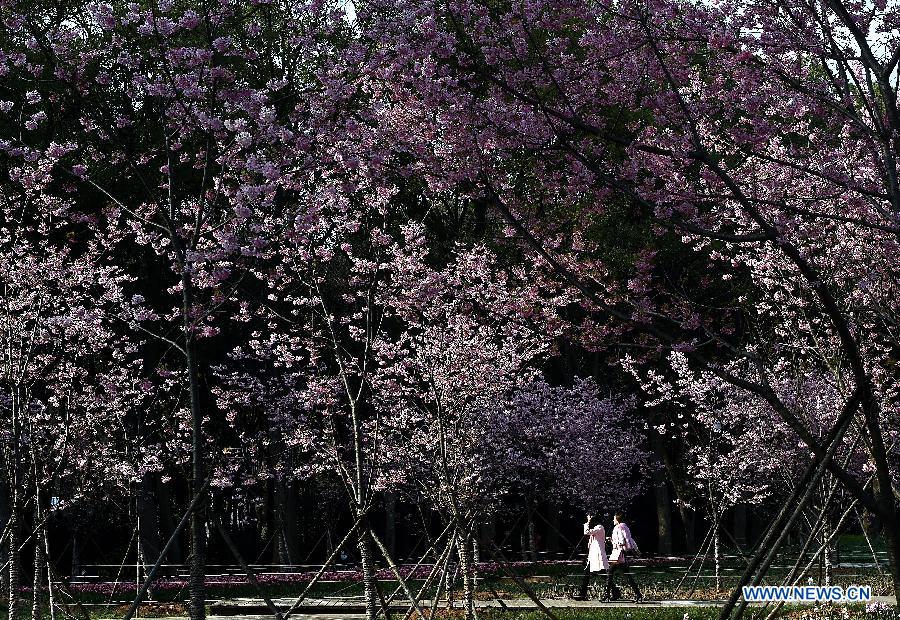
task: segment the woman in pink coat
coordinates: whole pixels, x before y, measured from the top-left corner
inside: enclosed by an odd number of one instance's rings
[[[606,536],[604,526],[597,521],[592,521],[592,515],[588,514],[587,519],[584,525],[584,534],[588,540],[588,556],[585,568],[585,573],[577,599],[582,600],[587,599],[587,592],[591,574],[601,571],[608,571],[609,564],[606,552]]]
[[[625,518],[623,512],[619,512],[614,515],[614,527],[612,531],[611,540],[613,551],[613,557],[612,568],[607,571],[607,578],[604,599],[609,600],[615,600],[621,597],[614,583],[614,572],[623,571],[626,579],[634,594],[634,602],[641,602],[643,598],[638,586],[628,568],[628,556],[638,552],[638,548],[632,536],[630,529],[625,522]]]

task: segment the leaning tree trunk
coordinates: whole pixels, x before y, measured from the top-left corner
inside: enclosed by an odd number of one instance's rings
[[[475,617],[475,567],[472,550],[473,549],[471,537],[459,534],[457,548],[462,572],[464,592],[465,616],[466,620],[473,620]]]
[[[379,600],[377,579],[372,548],[372,542],[368,534],[367,528],[360,526],[359,530],[358,545],[360,556],[361,569],[363,574],[363,580],[366,614],[367,620],[376,620],[378,609],[377,601]]]

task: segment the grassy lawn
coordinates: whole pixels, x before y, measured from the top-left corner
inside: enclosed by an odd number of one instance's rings
[[[652,600],[671,599],[713,600],[726,598],[738,581],[743,565],[738,562],[728,562],[722,566],[718,587],[710,566],[705,566],[698,577],[698,563],[688,572],[689,565],[666,566],[634,566],[632,572],[645,597]],[[569,598],[576,593],[582,578],[579,565],[535,565],[518,566],[513,569],[536,595],[542,598]],[[873,568],[842,567],[833,570],[833,585],[871,585],[875,595],[891,595],[889,576],[879,573]],[[525,594],[515,581],[502,571],[478,578],[478,598],[525,598]],[[132,601],[135,594],[134,583],[121,584],[113,591],[111,584],[77,592],[77,597],[84,605]],[[307,594],[308,598],[331,597],[357,597],[363,594],[362,584],[357,580],[319,582]],[[247,583],[212,584],[208,585],[208,598],[215,599],[258,597],[257,588]],[[271,598],[296,598],[306,586],[306,581],[286,582],[270,579],[261,585]],[[152,591],[152,600],[159,602],[182,602],[187,596],[186,584],[169,581]],[[784,565],[771,570],[766,583],[778,584],[788,571],[790,566]],[[596,576],[591,579],[590,594],[595,598],[603,590],[603,576]],[[380,579],[380,585],[387,596],[401,585],[395,579]],[[407,583],[416,593],[425,581],[421,579],[410,579]],[[630,595],[620,574],[615,580],[626,596]],[[461,595],[461,583],[458,579],[454,591],[457,598]],[[819,573],[815,569],[808,574],[818,584]],[[423,595],[429,599],[436,590],[434,585]]]
[[[651,560],[631,568],[646,600],[686,599],[697,600],[719,600],[727,598],[743,570],[745,560],[732,554],[722,561],[718,588],[710,559],[701,566],[699,560],[684,559],[667,562]],[[567,562],[515,563],[510,567],[484,563],[478,582],[478,599],[527,598],[526,594],[506,572],[512,569],[540,598],[567,599],[576,594],[582,578],[581,561]],[[863,536],[842,536],[840,561],[849,565],[834,568],[832,584],[837,585],[871,585],[875,596],[892,594],[888,576],[874,568],[871,551]],[[605,609],[597,612],[560,610],[555,614],[560,620],[712,620],[718,616],[716,608],[673,608],[663,609]],[[88,608],[92,617],[105,618],[121,617],[135,594],[135,583],[131,581],[114,586],[110,583],[76,584],[78,601]],[[152,600],[140,610],[140,617],[183,615],[187,589],[184,580],[169,579],[160,581],[152,593]],[[363,587],[356,572],[346,571],[332,573],[328,579],[313,586],[307,594],[309,598],[336,597],[363,597]],[[296,598],[306,586],[310,575],[267,573],[260,576],[265,593],[272,598]],[[209,577],[208,599],[259,598],[258,590],[238,574],[220,578]],[[853,617],[863,617],[862,609],[842,607],[839,616],[819,610],[813,614],[810,607],[786,608],[780,615],[798,620],[849,620],[848,609],[853,609]],[[787,551],[773,566],[765,583],[780,584],[794,563],[795,556]],[[541,613],[486,610],[479,615],[484,620],[495,620],[493,616],[502,616],[504,620],[547,620]],[[400,586],[382,569],[379,582],[386,598]],[[57,591],[57,600],[66,603],[74,618],[84,617],[68,597]],[[602,576],[591,581],[590,597],[597,598],[603,589]],[[409,586],[417,593],[428,570],[408,580]],[[817,584],[822,575],[817,564],[807,574]],[[615,579],[627,599],[631,595],[621,575]],[[452,596],[458,600],[462,598],[461,580],[457,579]],[[868,614],[867,620],[896,620],[896,616],[884,617]],[[6,616],[6,603],[0,599],[0,620]],[[24,593],[26,609],[31,609],[31,593]],[[439,615],[457,618],[456,611],[441,611]],[[433,585],[422,597],[431,598],[436,591]],[[881,541],[875,541],[877,553],[882,553]],[[57,620],[70,620],[58,613]]]

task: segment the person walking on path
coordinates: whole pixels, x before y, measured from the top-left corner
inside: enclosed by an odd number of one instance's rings
[[[592,515],[588,514],[587,519],[584,525],[584,534],[588,540],[588,556],[585,568],[583,580],[576,600],[586,600],[589,582],[592,574],[600,572],[602,570],[609,571],[609,564],[606,552],[606,536],[604,526],[593,519]]]
[[[610,568],[607,572],[606,588],[604,598],[608,600],[614,600],[619,597],[610,598],[617,593],[614,582],[614,572],[623,571],[626,579],[634,594],[635,601],[639,602],[644,599],[631,573],[627,571],[628,562],[627,558],[629,554],[637,553],[638,548],[631,534],[630,529],[624,521],[624,516],[621,512],[614,515],[614,527],[611,535],[612,553],[609,559]]]

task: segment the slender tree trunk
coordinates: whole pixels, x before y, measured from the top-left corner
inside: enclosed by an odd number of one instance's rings
[[[271,536],[272,528],[271,509],[271,495],[270,490],[271,486],[271,480],[262,486],[260,496],[254,504],[256,536],[256,557],[261,556],[264,552]]]
[[[360,560],[363,577],[364,592],[365,596],[366,615],[368,620],[375,620],[378,612],[378,590],[376,580],[377,579],[372,548],[372,542],[368,534],[367,528],[360,526],[358,540],[358,550],[360,554]]]
[[[55,593],[53,579],[54,570],[51,564],[51,560],[48,529],[45,523],[42,527],[42,539],[44,554],[46,571],[48,594],[48,604],[51,620],[56,620]]]
[[[10,517],[8,490],[4,484],[0,483],[0,527],[8,526]],[[4,570],[0,572],[0,592],[8,592],[8,571]],[[5,566],[9,559],[8,549],[6,544],[0,544],[0,565]]]
[[[41,590],[44,570],[40,528],[41,513],[37,508],[35,511],[35,524],[38,531],[35,534],[33,573],[32,606],[31,615],[32,620],[41,620],[41,602],[42,604]]]
[[[14,487],[11,492],[9,534],[7,538],[9,551],[8,580],[9,591],[8,608],[8,620],[18,620],[20,604],[20,580],[19,527],[18,516],[19,518],[18,495],[17,491]]]
[[[536,561],[538,557],[538,536],[536,523],[534,517],[534,513],[535,507],[530,503],[528,511],[527,533],[528,535],[528,558],[532,561]]]
[[[520,530],[518,535],[520,548],[520,559],[523,561],[527,561],[529,558],[529,552],[528,529],[527,520],[525,524]]]
[[[824,570],[824,585],[828,586],[832,585],[833,571],[833,546],[830,541],[831,535],[831,524],[830,519],[827,515],[823,522],[823,526],[821,530],[822,543],[824,547],[822,555]]]
[[[18,411],[19,391],[13,389],[11,436],[12,442],[9,459],[7,463],[8,471],[7,479],[9,486],[10,501],[9,534],[7,538],[9,551],[8,583],[9,587],[8,610],[8,620],[18,620],[20,613],[20,564],[19,541],[20,514],[19,497],[19,435],[20,431]]]
[[[465,616],[466,620],[473,620],[475,617],[475,567],[472,554],[472,542],[469,537],[459,534],[457,548],[462,572],[464,592]]]
[[[481,553],[480,544],[474,535],[471,540],[473,555],[472,554],[473,566],[473,592],[476,592],[478,587],[478,578],[479,572],[478,568],[481,561]]]
[[[71,534],[71,566],[70,573],[72,577],[78,577],[81,573],[81,553],[80,530],[78,526],[76,525]]]
[[[182,274],[184,326],[186,367],[189,385],[192,437],[192,494],[200,492],[205,480],[204,446],[202,425],[203,417],[200,392],[200,370],[193,321],[194,304],[192,282],[189,266],[184,265]],[[189,572],[189,615],[192,620],[205,620],[205,593],[206,525],[207,514],[205,505],[202,499],[190,516],[191,557]]]
[[[44,581],[44,561],[41,515],[41,489],[38,483],[37,465],[35,461],[34,472],[34,572],[31,588],[31,620],[41,620],[41,587]],[[34,458],[34,452],[32,452],[32,461]]]
[[[275,480],[275,507],[277,528],[277,536],[279,543],[278,550],[278,557],[279,563],[288,565],[300,563],[300,555],[298,545],[299,537],[297,513],[297,502],[296,491],[292,482],[281,477]]]
[[[721,589],[721,569],[720,546],[720,535],[719,526],[721,517],[717,516],[713,526],[714,530],[713,538],[714,550],[715,578],[715,586],[717,591]]]

